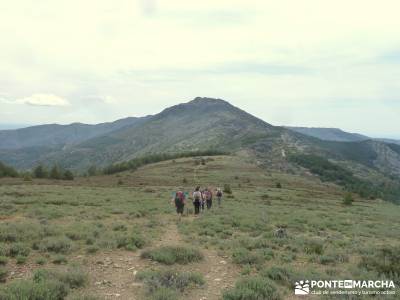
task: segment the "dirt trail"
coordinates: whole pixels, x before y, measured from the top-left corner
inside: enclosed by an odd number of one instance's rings
[[[204,254],[204,260],[198,263],[193,263],[188,265],[176,267],[184,271],[200,272],[203,275],[207,285],[195,290],[186,296],[185,299],[203,299],[212,300],[221,299],[222,291],[233,286],[236,280],[239,271],[237,267],[228,262],[228,258],[219,256],[216,250],[202,248],[200,251]],[[166,231],[161,240],[157,243],[157,246],[178,245],[182,245],[187,244],[182,239],[177,227],[176,223],[170,223],[167,227]],[[188,222],[193,221],[194,217],[190,216],[183,219]]]
[[[107,299],[143,299],[144,293],[144,289],[142,284],[135,281],[135,274],[139,271],[154,267],[166,268],[165,266],[145,259],[141,259],[139,251],[134,253],[126,251],[113,251],[108,253],[103,253],[93,257],[82,257],[83,262],[88,266],[90,274],[90,292],[94,293]],[[182,266],[178,264],[170,267],[182,271],[189,271],[202,273],[207,285],[191,291],[183,297],[184,299],[209,300],[213,300],[220,299],[224,289],[233,286],[239,272],[237,267],[228,262],[227,258],[220,257],[215,250],[207,249],[200,249],[204,256],[204,261]],[[177,225],[175,220],[169,220],[164,228],[166,228],[160,239],[153,243],[153,247],[172,245],[186,245],[178,231]]]

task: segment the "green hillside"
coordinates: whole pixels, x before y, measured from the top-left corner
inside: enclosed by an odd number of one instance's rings
[[[88,169],[94,166],[99,170],[113,166],[123,166],[147,157],[162,155],[178,157],[183,153],[206,151],[229,153],[249,152],[264,167],[296,174],[301,174],[307,166],[287,158],[298,155],[315,155],[323,158],[353,174],[356,187],[351,189],[358,191],[364,196],[383,197],[381,190],[390,190],[390,201],[398,201],[397,190],[400,183],[400,151],[398,145],[372,140],[345,142],[323,140],[281,127],[273,126],[220,99],[204,98],[197,98],[187,103],[183,103],[169,108],[156,115],[138,119],[127,119],[95,126],[94,129],[106,127],[108,131],[93,137],[89,136],[66,144],[43,143],[42,139],[57,136],[56,130],[48,137],[44,135],[36,142],[41,146],[33,146],[14,149],[0,149],[0,160],[19,169],[31,169],[40,164],[50,166],[57,164],[62,168],[72,170],[78,175],[86,174]],[[77,136],[84,136],[86,132],[75,129]],[[374,191],[362,193],[368,187],[373,187]],[[73,128],[62,127],[64,133]],[[33,132],[35,128],[26,129]]]
[[[398,288],[400,281],[399,254],[400,207],[386,202],[362,199],[353,194],[353,205],[343,205],[344,193],[340,187],[322,182],[313,175],[295,175],[262,169],[250,155],[242,152],[242,156],[225,156],[203,157],[205,164],[196,163],[201,158],[183,158],[148,165],[137,170],[110,175],[78,178],[71,182],[44,180],[0,179],[0,252],[1,299],[25,299],[27,294],[56,295],[62,299],[107,299],[111,297],[123,299],[239,299],[243,293],[250,293],[254,299],[293,299],[294,281],[308,279],[334,280],[341,279],[394,280]],[[187,206],[189,214],[179,222],[170,201],[171,193],[180,186],[188,193],[197,185],[213,187],[229,185],[232,193],[225,193],[221,208],[215,206],[196,219],[192,214],[192,204]],[[278,228],[284,228],[283,235],[278,234]],[[397,299],[389,295],[384,299]]]

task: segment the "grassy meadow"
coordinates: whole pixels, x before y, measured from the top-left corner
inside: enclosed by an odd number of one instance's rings
[[[302,279],[391,279],[400,285],[400,207],[384,201],[355,198],[353,205],[343,205],[344,191],[338,186],[321,182],[315,177],[290,175],[258,167],[257,162],[247,156],[218,156],[206,158],[184,158],[148,165],[137,170],[111,175],[78,178],[70,182],[0,178],[0,299],[195,299],[223,299],[227,300],[262,299],[294,299],[294,281]],[[196,185],[231,188],[231,193],[225,193],[221,207],[214,201],[212,209],[197,217],[192,216],[193,208],[189,201],[185,215],[180,222],[170,201],[172,192],[181,187],[190,193]],[[276,235],[280,227],[283,235]],[[384,299],[397,299],[389,296]]]

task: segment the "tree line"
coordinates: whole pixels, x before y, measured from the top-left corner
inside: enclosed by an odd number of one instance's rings
[[[204,151],[192,151],[176,153],[159,153],[151,154],[133,159],[128,161],[115,164],[113,164],[103,169],[101,173],[108,175],[117,173],[129,170],[135,170],[145,165],[158,162],[175,159],[188,157],[205,156],[209,156],[226,155],[227,153],[222,151],[214,150],[206,150]],[[93,169],[93,168],[88,170],[88,175]]]
[[[74,174],[69,170],[60,168],[56,163],[49,169],[45,166],[41,164],[37,165],[31,172],[19,172],[13,168],[4,164],[4,163],[0,162],[0,177],[22,177],[27,178],[31,177],[44,179],[42,178],[61,180],[74,180]]]
[[[132,160],[127,161],[110,165],[102,169],[94,165],[90,166],[83,176],[109,175],[125,171],[137,169],[148,164],[169,160],[188,157],[209,156],[225,155],[228,153],[215,150],[205,150],[203,151],[191,151],[175,153],[155,153],[132,159]],[[0,177],[31,177],[43,179],[43,178],[61,180],[74,180],[74,175],[70,170],[61,168],[58,164],[54,164],[50,169],[46,166],[42,164],[37,165],[31,172],[22,172],[20,173],[13,168],[0,162]]]
[[[331,162],[327,159],[313,154],[303,154],[299,155],[292,155],[288,158],[293,162],[307,169],[312,173],[318,175],[322,181],[332,182],[344,187],[345,190],[359,194],[361,197],[374,199],[379,198],[390,201],[400,203],[400,183],[390,179],[385,182],[375,183],[356,177],[351,171]]]

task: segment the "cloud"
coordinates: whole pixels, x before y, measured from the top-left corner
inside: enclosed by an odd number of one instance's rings
[[[71,104],[65,99],[55,95],[51,94],[34,94],[32,95],[24,98],[18,99],[14,102],[21,104],[26,104],[34,106],[67,106]]]
[[[155,13],[157,8],[157,4],[156,0],[139,0],[140,9],[144,15],[151,15]]]
[[[82,99],[83,99],[95,102],[96,103],[101,102],[99,103],[110,104],[117,104],[118,102],[118,101],[115,97],[108,95],[103,95],[105,96],[99,95],[89,95],[87,96],[83,96]]]

